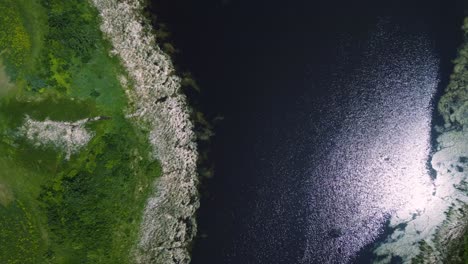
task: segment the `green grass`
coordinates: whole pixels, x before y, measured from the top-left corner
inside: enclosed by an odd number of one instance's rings
[[[38,153],[38,151],[34,151],[25,156],[24,149],[19,148],[15,151],[11,151],[8,146],[1,144],[0,149],[2,156],[0,159],[0,183],[4,188],[4,192],[8,192],[9,200],[7,203],[0,205],[0,241],[0,263],[41,263],[42,253],[46,248],[48,242],[47,233],[43,224],[45,221],[44,215],[41,211],[40,206],[36,199],[41,192],[41,185],[45,183],[49,176],[48,174],[53,171],[53,163],[46,159],[51,157],[50,153]],[[48,163],[48,166],[41,166],[43,162]],[[15,158],[16,155],[20,155],[22,159]]]
[[[88,148],[72,161],[73,166],[67,166],[42,193],[40,198],[46,205],[50,228],[57,237],[56,246],[59,252],[68,252],[61,263],[122,263],[129,257],[131,248],[137,237],[137,231],[144,204],[154,176],[160,172],[157,164],[149,162],[147,158],[148,150],[141,142],[145,142],[146,136],[137,130],[133,129],[123,119],[115,122],[105,122],[96,124],[95,130],[99,133],[93,140]],[[75,249],[71,255],[70,248]]]
[[[118,111],[123,109],[119,108],[126,103],[125,96],[119,82],[115,77],[117,71],[119,71],[117,67],[101,67],[104,65],[118,65],[116,61],[111,61],[107,54],[107,50],[98,50],[94,55],[92,59],[87,63],[85,67],[75,67],[74,71],[75,73],[71,82],[72,92],[72,96],[80,98],[94,98],[99,106],[100,105],[105,109],[112,111]]]
[[[118,78],[125,74],[118,60],[108,55],[110,46],[101,35],[97,13],[85,0],[6,0],[0,2],[0,58],[2,62],[0,69],[0,174],[0,263],[131,263],[131,251],[137,241],[142,212],[155,178],[160,174],[159,163],[150,160],[150,151],[146,133],[124,118],[124,110],[128,103]],[[111,118],[86,125],[95,135],[89,144],[69,160],[65,160],[65,153],[52,147],[37,148],[16,133],[27,115],[38,120],[74,121],[79,119],[105,115]]]
[[[0,239],[2,242],[0,245],[0,263],[44,263],[44,260],[40,253],[43,248],[41,241],[42,240],[40,232],[30,209],[25,206],[19,199],[7,207],[0,207],[0,227],[3,232],[0,232]]]
[[[10,80],[6,72],[5,66],[0,61],[0,98],[7,95],[13,88],[13,85]]]

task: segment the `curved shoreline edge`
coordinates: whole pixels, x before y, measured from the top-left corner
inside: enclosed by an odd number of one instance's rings
[[[433,135],[435,139],[433,150],[429,155],[429,165],[432,176],[433,192],[424,198],[424,206],[421,210],[415,211],[411,218],[398,222],[390,222],[389,226],[392,230],[391,234],[387,236],[373,248],[374,263],[393,263],[392,261],[415,264],[420,263],[449,263],[453,264],[464,263],[468,257],[468,101],[468,18],[466,18],[463,25],[464,41],[458,50],[456,58],[453,62],[453,69],[449,81],[437,103],[434,112],[438,112],[443,120],[433,123]]]
[[[436,183],[437,191],[445,194],[444,198],[448,199],[451,203],[449,209],[445,212],[446,218],[436,230],[430,241],[420,241],[421,254],[414,260],[414,263],[462,263],[468,260],[468,246],[468,197],[468,16],[463,21],[462,29],[464,37],[464,41],[458,51],[457,57],[453,62],[454,66],[450,81],[438,103],[438,111],[444,119],[443,127],[436,126],[437,135],[437,148],[433,154],[431,163],[437,174]]]
[[[162,176],[155,181],[154,190],[146,205],[142,221],[139,241],[134,251],[135,263],[190,263],[189,249],[197,230],[195,213],[199,206],[197,165],[198,155],[194,126],[190,118],[190,108],[186,98],[181,89],[181,79],[175,75],[175,70],[170,58],[156,44],[156,36],[153,35],[150,24],[142,15],[143,0],[90,0],[97,9],[102,21],[101,30],[110,41],[113,48],[111,54],[119,57],[133,83],[134,89],[128,90],[127,94],[136,111],[128,117],[149,130],[149,140],[153,149],[153,157],[161,162]]]

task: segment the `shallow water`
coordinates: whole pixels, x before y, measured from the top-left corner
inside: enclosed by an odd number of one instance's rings
[[[386,223],[404,222],[423,211],[433,191],[433,183],[426,167],[431,141],[432,101],[447,81],[451,68],[450,63],[460,42],[461,4],[449,5],[441,1],[404,4],[400,1],[356,4],[326,4],[319,1],[293,1],[286,4],[275,1],[207,1],[202,4],[156,0],[154,10],[173,32],[175,45],[182,50],[175,62],[192,72],[205,92],[201,99],[202,107],[211,114],[221,113],[226,119],[217,129],[213,153],[216,170],[214,179],[206,183],[199,216],[200,234],[194,248],[193,263],[345,263],[349,262],[368,263],[377,259],[371,244],[396,229],[385,228]],[[393,261],[409,258],[394,256]],[[378,254],[388,254],[384,249]]]

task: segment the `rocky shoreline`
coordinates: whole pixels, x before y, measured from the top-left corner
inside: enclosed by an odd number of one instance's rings
[[[464,263],[459,257],[459,253],[463,253],[468,227],[468,81],[468,19],[466,19],[464,28],[465,42],[459,50],[458,55],[454,62],[454,69],[449,82],[437,104],[438,109],[434,109],[444,120],[432,122],[433,130],[436,141],[432,152],[428,153],[428,159],[425,176],[430,184],[426,189],[414,184],[411,193],[421,192],[421,196],[415,196],[411,200],[420,204],[416,207],[412,206],[395,212],[390,219],[388,228],[392,231],[373,248],[374,263],[393,263],[392,260],[399,259],[403,263]]]
[[[157,36],[153,35],[150,24],[142,15],[143,1],[137,0],[91,0],[99,12],[102,21],[101,30],[111,43],[113,48],[111,54],[119,57],[128,74],[133,87],[126,90],[134,111],[128,117],[149,130],[149,140],[153,149],[153,158],[161,162],[162,174],[155,184],[153,193],[148,201],[144,212],[140,234],[140,239],[134,251],[135,263],[190,263],[189,249],[196,232],[195,213],[199,205],[197,166],[198,155],[193,123],[190,119],[190,108],[181,89],[181,79],[175,74],[175,70],[170,58],[156,44]],[[128,83],[121,77],[124,86]]]
[[[435,195],[439,197],[449,206],[449,210],[445,212],[446,219],[437,228],[433,236],[420,242],[421,253],[414,259],[412,263],[464,263],[463,253],[466,248],[466,240],[468,229],[468,18],[466,18],[463,27],[465,38],[463,46],[459,48],[458,56],[454,61],[454,71],[450,78],[450,82],[439,102],[438,109],[444,120],[444,125],[436,128],[438,133],[436,150],[432,156],[431,164],[437,175],[435,182],[436,191]]]

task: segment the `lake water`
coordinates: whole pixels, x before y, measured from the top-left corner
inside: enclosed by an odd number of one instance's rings
[[[433,191],[432,179],[426,164],[431,148],[431,128],[434,115],[432,106],[447,82],[457,47],[461,42],[462,1],[412,1],[411,5],[403,1],[363,1],[356,3],[321,1],[262,1],[230,0],[184,1],[154,0],[153,11],[160,20],[168,24],[175,46],[183,51],[175,58],[181,70],[190,70],[204,91],[199,101],[208,116],[223,115],[225,120],[217,126],[212,152],[216,175],[201,188],[204,194],[199,212],[199,236],[193,248],[193,263],[369,263],[386,258],[387,262],[399,263],[410,258],[411,254],[399,250],[409,242],[396,243],[391,251],[381,243],[391,232],[406,225],[407,221],[421,214]],[[390,221],[402,224],[391,227],[385,225]]]

